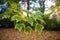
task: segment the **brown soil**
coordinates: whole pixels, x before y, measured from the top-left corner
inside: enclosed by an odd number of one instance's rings
[[[26,35],[23,30],[20,32],[19,31],[12,28],[0,28],[0,40],[60,40],[60,31],[46,31],[45,29],[41,35],[37,35],[39,34],[33,30],[32,29],[32,33],[30,35]]]

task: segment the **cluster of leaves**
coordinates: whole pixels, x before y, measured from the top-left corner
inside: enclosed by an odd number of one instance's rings
[[[16,15],[12,16],[11,20],[12,18],[12,21],[15,21],[15,29],[18,29],[20,32],[23,28],[25,30],[23,31],[27,34],[30,34],[32,29],[32,27],[34,27],[36,32],[38,32],[40,34],[43,30],[44,28],[42,24],[40,23],[44,21],[41,19],[42,17],[42,13],[41,12],[37,12],[34,14],[30,14],[30,16],[29,17],[25,16],[21,13],[20,15]],[[22,15],[22,16],[21,17],[21,15]]]
[[[11,0],[3,0],[7,2],[7,7],[0,15],[0,17],[1,15],[3,19],[6,18],[11,18],[11,16],[18,14],[22,11],[21,6],[20,8],[20,4],[17,3],[13,0],[9,1]]]
[[[44,21],[46,22],[45,28],[49,30],[60,30],[60,14],[59,14],[59,11],[60,11],[59,8],[60,8],[60,6],[55,6],[50,8],[48,11],[49,12],[49,14],[44,14]],[[54,16],[51,16],[52,13]],[[50,17],[51,16],[51,19],[49,19]],[[54,14],[53,13],[54,13]]]
[[[60,23],[53,19],[49,19],[50,14],[44,14],[44,21],[46,22],[45,29],[50,30],[60,30]]]
[[[13,21],[11,21],[11,18],[13,15],[20,14],[22,10],[20,6],[20,4],[16,3],[15,0],[0,0],[5,2],[4,3],[4,4],[7,3],[6,7],[7,6],[5,9],[1,10],[0,15],[0,24],[2,28],[2,26],[6,27],[6,26],[10,27],[13,26],[11,27],[15,26],[13,24],[12,26]],[[10,26],[9,24],[10,24],[12,25]],[[4,6],[3,5],[3,7],[4,7]],[[5,24],[4,25],[4,23],[5,23]]]
[[[44,28],[42,24],[40,23],[45,21],[42,20],[42,13],[41,12],[37,12],[34,14],[29,14],[30,16],[29,17],[25,16],[22,14],[22,10],[19,4],[15,2],[14,1],[14,0],[12,2],[8,0],[4,0],[8,2],[8,6],[5,11],[5,13],[4,11],[1,15],[3,20],[4,19],[7,18],[11,20],[12,21],[14,21],[15,27],[16,30],[17,28],[20,32],[23,28],[25,30],[23,31],[27,34],[30,34],[32,29],[32,27],[34,27],[36,32],[38,32],[40,34],[43,30]]]

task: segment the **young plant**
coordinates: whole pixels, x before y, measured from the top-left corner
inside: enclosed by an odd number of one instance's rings
[[[8,0],[9,1],[6,0],[4,1],[7,1],[8,5],[7,9],[5,10],[6,11],[1,14],[3,19],[5,18],[9,18],[13,21],[14,21],[15,26],[14,24],[16,30],[17,28],[20,32],[23,28],[25,30],[23,31],[27,34],[30,34],[32,29],[32,27],[34,27],[37,33],[38,31],[39,35],[43,30],[44,27],[43,26],[41,23],[42,21],[43,23],[42,16],[43,13],[37,11],[35,14],[28,14],[31,16],[28,17],[23,15],[25,14],[22,14],[22,10],[23,11],[19,4],[14,1],[15,0],[10,1]],[[24,10],[27,12],[29,11]],[[3,13],[4,13],[4,14],[3,15]]]
[[[34,27],[36,32],[38,32],[40,34],[41,34],[44,28],[43,25],[41,23],[42,22],[41,20],[42,20],[41,17],[42,17],[42,13],[41,12],[36,12],[35,14],[30,14],[30,16],[29,17],[26,16],[24,18],[21,17],[25,14],[22,14],[22,16],[21,15],[14,15],[14,16],[13,15],[11,19],[12,19],[12,21],[15,21],[17,23],[15,24],[15,29],[18,29],[20,32],[22,29],[24,29],[24,31],[26,34],[30,34],[31,33],[32,27]],[[39,20],[37,21],[37,20]],[[39,22],[38,22],[39,21]]]

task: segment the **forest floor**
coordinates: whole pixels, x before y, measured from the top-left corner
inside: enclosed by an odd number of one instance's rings
[[[50,31],[44,30],[42,34],[41,35],[37,35],[39,34],[33,30],[32,29],[32,33],[30,35],[26,35],[23,30],[20,32],[19,31],[12,28],[0,28],[0,40],[60,40],[60,31]]]

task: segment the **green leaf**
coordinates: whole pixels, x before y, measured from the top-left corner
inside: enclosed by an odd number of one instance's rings
[[[41,18],[42,12],[38,12],[37,10],[36,14],[39,18],[40,16]]]
[[[37,11],[36,14],[30,16],[35,20],[40,19],[41,19],[42,15],[42,13]]]
[[[17,15],[13,15],[15,16],[12,16],[12,21],[15,21],[15,19],[17,23],[18,22],[22,20],[23,19],[19,16]]]
[[[28,13],[28,10],[22,10],[27,13]]]
[[[43,31],[44,27],[42,25],[38,24],[36,24],[35,28],[35,32],[36,30],[39,34]]]
[[[20,32],[24,26],[25,28],[25,25],[21,23],[15,25],[15,29],[18,29]]]
[[[27,17],[26,20],[29,24],[33,25],[33,20],[32,19]]]
[[[2,18],[10,18],[10,15],[6,14],[8,15],[3,15]]]
[[[30,34],[32,29],[30,26],[27,26],[24,31],[26,34]]]
[[[33,15],[31,16],[35,21],[37,18],[37,16]]]
[[[41,20],[41,23],[47,24],[46,23],[43,19],[39,19],[40,22]]]

